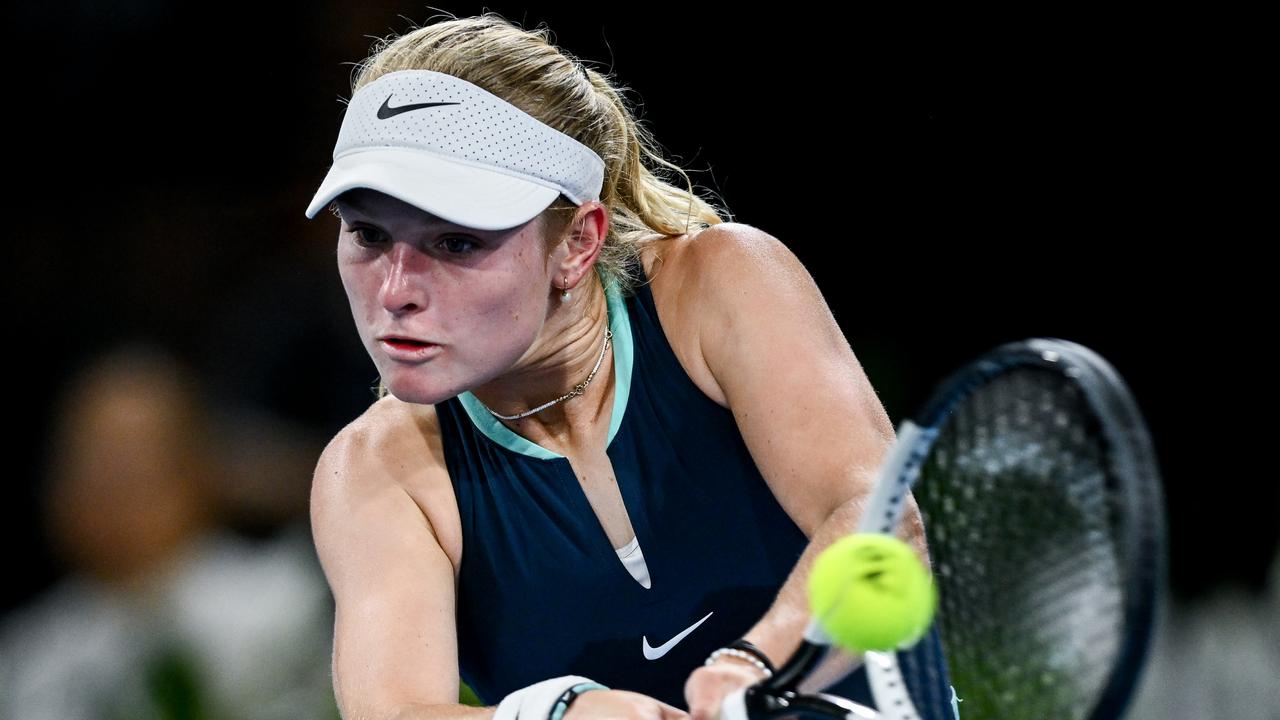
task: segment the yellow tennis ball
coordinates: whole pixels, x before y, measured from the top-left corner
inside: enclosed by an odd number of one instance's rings
[[[876,533],[860,533],[843,537],[824,550],[815,561],[808,582],[811,613],[836,643],[853,652],[884,651],[912,645],[923,635],[931,623],[936,603],[936,592],[928,571],[910,546],[894,537]]]

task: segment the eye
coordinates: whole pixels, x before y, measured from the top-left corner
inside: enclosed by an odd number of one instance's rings
[[[472,239],[462,236],[447,236],[440,241],[438,246],[450,254],[459,255],[463,255],[468,254],[476,249],[477,245]]]
[[[349,230],[356,238],[355,242],[359,245],[367,247],[375,247],[381,244],[383,237],[381,232],[371,228],[363,227],[354,227]]]

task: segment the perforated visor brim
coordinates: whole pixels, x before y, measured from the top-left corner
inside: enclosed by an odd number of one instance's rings
[[[347,154],[335,161],[307,209],[306,217],[313,218],[341,194],[354,188],[365,188],[384,193],[436,216],[462,226],[482,230],[501,230],[521,225],[545,210],[561,193],[557,188],[487,169],[451,161],[427,154],[397,149],[378,149]]]

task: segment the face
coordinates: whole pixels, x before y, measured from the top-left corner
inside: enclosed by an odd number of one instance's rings
[[[407,402],[433,404],[488,382],[516,364],[533,346],[547,318],[553,279],[541,238],[544,223],[538,218],[516,228],[494,231],[475,230],[446,222],[382,193],[361,189],[344,193],[336,202],[342,218],[337,254],[339,271],[360,337],[391,394]]]

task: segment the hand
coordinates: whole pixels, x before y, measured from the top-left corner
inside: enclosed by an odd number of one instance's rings
[[[584,692],[575,699],[564,716],[563,720],[621,719],[626,720],[683,720],[689,717],[687,713],[660,701],[642,694],[628,691],[599,689]]]
[[[685,696],[692,720],[715,720],[719,715],[724,698],[734,691],[758,683],[764,679],[763,674],[755,667],[731,658],[722,658],[711,665],[698,667],[690,676],[685,686]]]

